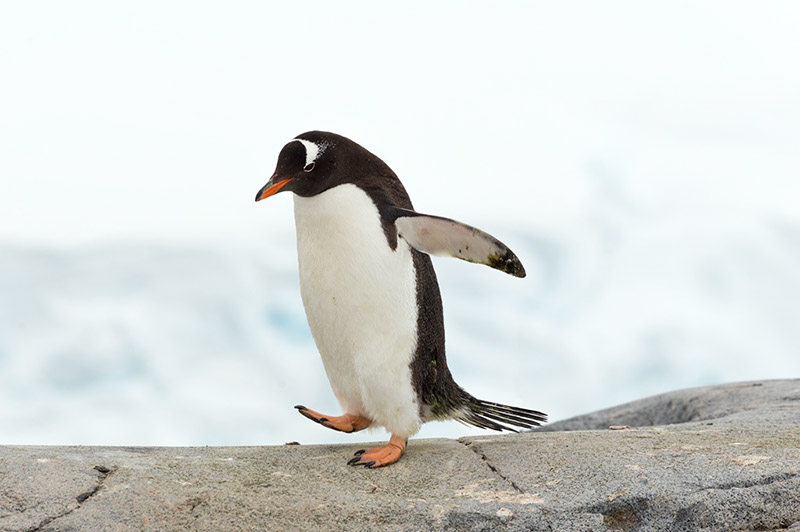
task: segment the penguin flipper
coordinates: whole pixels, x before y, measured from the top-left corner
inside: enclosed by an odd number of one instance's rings
[[[395,224],[399,238],[403,238],[408,244],[419,251],[436,256],[448,256],[475,263],[484,264],[517,277],[525,277],[526,273],[522,264],[513,252],[504,244],[492,236],[476,228],[448,218],[428,215],[405,209],[397,209]]]

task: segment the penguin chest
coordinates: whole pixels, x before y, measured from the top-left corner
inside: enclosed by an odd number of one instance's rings
[[[417,403],[411,382],[410,362],[416,346],[417,310],[415,272],[410,247],[399,238],[396,249],[392,250],[384,233],[377,208],[370,197],[354,184],[344,184],[309,198],[295,196],[295,216],[301,293],[310,328],[335,395],[347,413],[365,415],[394,432],[401,429],[389,425],[401,425],[415,432],[419,422]]]

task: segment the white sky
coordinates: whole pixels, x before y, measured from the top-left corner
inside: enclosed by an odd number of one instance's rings
[[[800,4],[789,2],[626,2],[622,3],[464,2],[406,3],[283,2],[277,9],[264,2],[3,2],[0,13],[0,243],[63,246],[121,240],[264,241],[269,232],[292,232],[291,204],[287,194],[256,205],[252,198],[272,172],[277,154],[287,140],[308,129],[326,129],[349,136],[387,161],[404,181],[418,209],[476,223],[495,218],[547,228],[569,227],[584,211],[593,194],[587,173],[605,167],[625,182],[625,193],[644,210],[673,201],[720,209],[720,217],[749,211],[797,220],[800,122]]]

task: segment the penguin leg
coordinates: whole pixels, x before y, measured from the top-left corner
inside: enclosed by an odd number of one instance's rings
[[[347,463],[350,465],[363,465],[369,468],[376,468],[392,464],[396,462],[401,458],[405,451],[407,443],[407,439],[399,437],[393,434],[390,439],[388,444],[379,447],[356,451],[355,456]]]
[[[354,416],[350,414],[345,414],[341,416],[327,416],[307,408],[301,405],[294,406],[303,416],[324,426],[335,430],[348,433],[360,431],[370,426],[372,422],[370,419],[359,416]]]

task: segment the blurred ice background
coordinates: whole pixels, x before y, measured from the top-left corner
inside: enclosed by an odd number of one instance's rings
[[[291,200],[287,194],[253,204],[284,143],[306,129],[326,129],[347,135],[382,157],[402,178],[418,210],[460,219],[495,234],[517,252],[530,274],[524,281],[456,260],[436,259],[445,305],[450,365],[459,383],[478,397],[545,410],[553,420],[676,388],[738,380],[800,376],[800,68],[800,5],[791,2],[725,3],[403,3],[215,3],[16,2],[0,6],[0,408],[0,444],[241,445],[359,441],[383,437],[378,434],[339,435],[306,421],[291,408],[298,402],[327,413],[339,413],[306,324],[298,289]],[[448,437],[482,432],[452,423],[428,424],[419,435]]]

